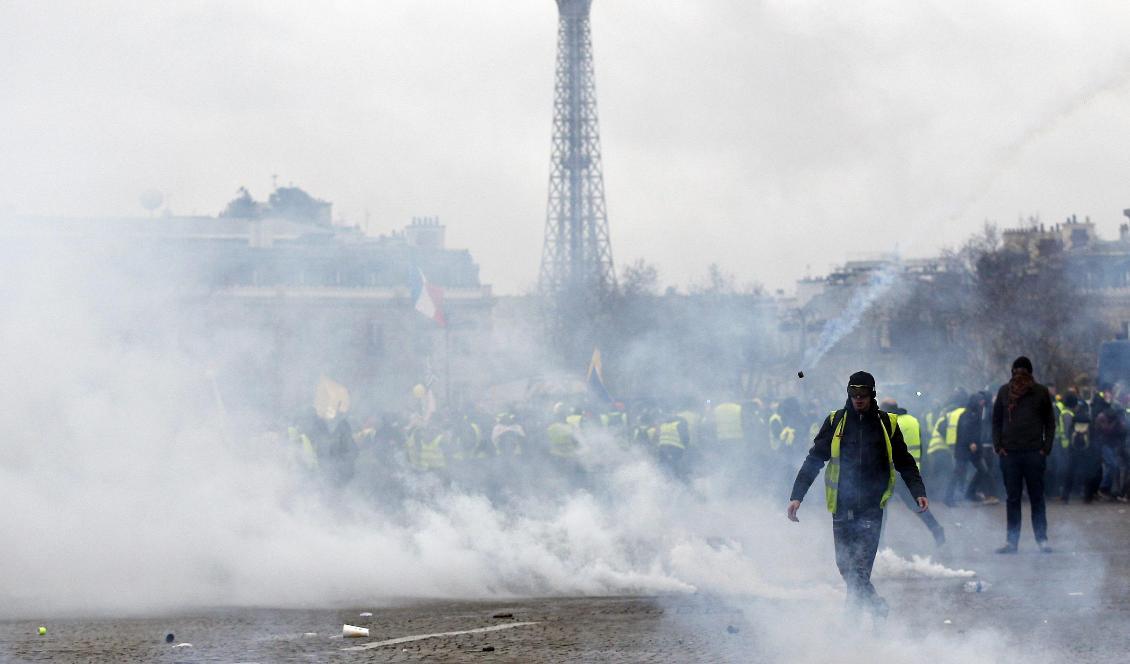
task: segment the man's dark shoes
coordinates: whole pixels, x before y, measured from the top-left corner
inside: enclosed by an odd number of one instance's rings
[[[1000,554],[1013,554],[1017,553],[1018,549],[1017,545],[1010,544],[1006,544],[1006,545],[995,550],[995,553]]]
[[[1052,553],[1053,550],[1047,542],[1048,541],[1042,541],[1037,543],[1038,548],[1041,552],[1046,554],[1048,553]]]

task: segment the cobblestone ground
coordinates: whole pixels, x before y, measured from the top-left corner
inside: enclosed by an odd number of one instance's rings
[[[0,623],[0,661],[165,662],[638,662],[748,662],[810,661],[831,656],[846,662],[867,660],[837,650],[826,617],[815,616],[812,601],[684,595],[663,597],[559,598],[480,602],[401,602],[386,608],[358,607],[336,610],[236,609],[141,618],[82,620],[38,618]],[[964,592],[965,579],[878,579],[876,583],[889,600],[901,645],[910,656],[923,643],[942,651],[968,642],[979,630],[1004,650],[990,649],[972,661],[1013,661],[1007,653],[1022,652],[1028,661],[1123,662],[1130,649],[1130,517],[1124,504],[1087,506],[1053,506],[1050,515],[1054,554],[1039,554],[1027,540],[1017,556],[999,556],[990,552],[1003,538],[1003,507],[970,507],[937,511],[950,539],[942,550],[934,552],[925,533],[909,514],[893,508],[884,541],[905,556],[918,550],[951,568],[975,569],[987,588],[981,593]],[[401,637],[468,630],[519,622],[536,623],[497,631],[431,638],[358,650],[344,649]],[[873,649],[889,635],[862,625],[873,642],[849,640],[851,648]],[[343,622],[370,628],[369,639],[341,639]],[[169,632],[193,647],[174,648],[164,642]],[[47,636],[35,635],[39,624],[48,626]],[[373,617],[358,616],[367,609]]]

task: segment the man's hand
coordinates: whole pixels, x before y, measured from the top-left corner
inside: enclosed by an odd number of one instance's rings
[[[977,443],[970,443],[969,445],[969,449],[971,453],[976,453],[978,448],[978,447]]]
[[[916,499],[917,503],[919,507],[918,511],[919,513],[926,512],[929,508],[929,502],[927,497],[923,496]]]
[[[793,500],[789,502],[787,509],[787,516],[789,520],[795,522],[799,522],[799,518],[797,517],[797,513],[801,503],[799,500]]]

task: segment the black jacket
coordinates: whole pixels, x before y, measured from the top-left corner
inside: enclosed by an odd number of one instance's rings
[[[889,479],[889,465],[882,427],[889,426],[886,414],[879,410],[874,400],[870,409],[862,414],[855,412],[849,399],[845,406],[843,437],[840,444],[840,479],[838,489],[837,513],[847,510],[859,511],[878,508]],[[831,444],[834,431],[830,418],[826,418],[794,482],[791,500],[802,500],[823,466],[831,457]],[[925,488],[916,463],[908,451],[901,430],[896,428],[891,437],[894,466],[915,498],[926,496]]]
[[[1091,443],[1099,447],[1111,447],[1119,450],[1123,447],[1126,436],[1126,429],[1120,414],[1114,407],[1107,407],[1095,417],[1090,429]]]
[[[974,454],[969,448],[970,444],[983,444],[988,441],[981,439],[982,424],[982,410],[979,394],[966,405],[966,409],[959,418],[957,429],[954,454],[957,459],[964,460],[971,458]]]
[[[1013,411],[1009,412],[1008,407],[1010,390],[1007,382],[999,388],[993,411],[993,444],[996,450],[1019,451],[1025,450],[1030,451],[1042,450],[1045,455],[1051,452],[1056,426],[1056,411],[1052,403],[1049,389],[1035,382],[1029,391],[1019,398]]]

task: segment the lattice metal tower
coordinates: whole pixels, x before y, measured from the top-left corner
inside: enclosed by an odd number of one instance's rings
[[[616,286],[605,205],[589,14],[592,0],[556,0],[559,13],[552,148],[546,224],[538,287],[544,296],[556,298],[559,317],[563,306],[575,314],[581,302],[592,304],[610,294]]]

